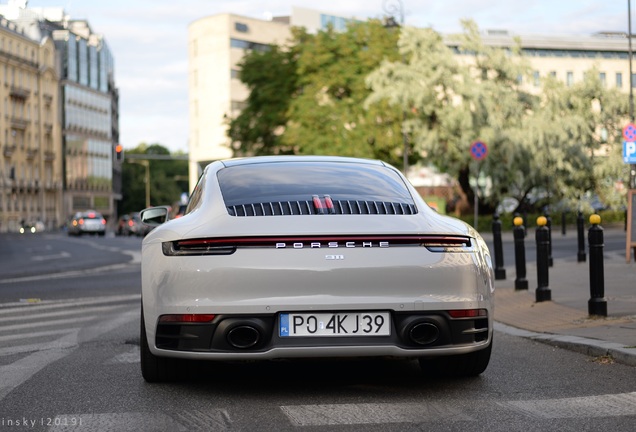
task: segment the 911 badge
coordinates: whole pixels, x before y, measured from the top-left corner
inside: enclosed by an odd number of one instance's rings
[[[331,255],[325,255],[325,259],[328,260],[344,260],[344,255],[335,255],[329,254]]]

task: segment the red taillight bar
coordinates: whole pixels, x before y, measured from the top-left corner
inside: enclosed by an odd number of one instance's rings
[[[466,318],[487,317],[487,309],[467,309],[465,310],[448,310],[449,315],[453,318]]]
[[[300,237],[250,237],[218,238],[198,239],[180,240],[176,242],[179,246],[239,246],[266,246],[281,242],[334,242],[357,241],[387,241],[394,245],[403,244],[420,244],[424,246],[468,246],[472,243],[469,237],[459,236],[431,235],[371,235],[369,236],[356,235],[352,236],[322,236]]]
[[[166,323],[166,322],[181,323],[197,323],[210,322],[215,319],[215,314],[171,314],[169,315],[161,315],[159,318],[159,322]]]

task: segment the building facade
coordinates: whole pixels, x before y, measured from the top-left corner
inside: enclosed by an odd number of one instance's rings
[[[112,55],[103,37],[92,32],[87,21],[79,20],[60,23],[62,28],[53,30],[52,34],[61,63],[62,133],[64,156],[64,207],[68,215],[91,208],[98,211],[108,218],[115,216],[116,201],[121,199],[121,162],[115,161],[114,150],[119,141],[118,120],[118,92],[114,83],[114,64]]]
[[[238,78],[238,64],[243,57],[245,50],[266,50],[270,44],[283,44],[291,36],[289,24],[284,22],[266,21],[229,14],[220,14],[195,21],[189,25],[189,114],[190,120],[189,143],[189,181],[191,191],[198,179],[202,167],[211,161],[232,157],[229,140],[226,134],[228,120],[240,112],[248,95],[248,90]]]
[[[248,96],[248,90],[240,81],[238,64],[248,50],[267,50],[270,44],[283,45],[290,40],[292,26],[305,27],[309,33],[328,28],[329,24],[337,30],[344,30],[347,24],[352,18],[345,18],[305,8],[293,7],[291,16],[274,17],[270,20],[263,20],[230,14],[221,14],[202,18],[190,24],[188,31],[189,39],[189,103],[190,111],[189,156],[189,176],[190,190],[194,187],[202,169],[208,162],[233,156],[227,134],[228,120],[235,117],[241,110]]]
[[[33,40],[14,23],[0,16],[0,139],[2,152],[0,156],[0,232],[17,232],[21,225],[37,224],[39,228],[53,229],[64,221],[62,178],[62,163],[63,159],[58,106],[59,100],[59,77],[56,65],[54,41],[49,37]]]
[[[540,89],[543,80],[548,76],[555,77],[570,86],[584,79],[584,74],[595,67],[599,70],[599,77],[602,83],[608,87],[614,87],[629,93],[630,74],[629,59],[629,49],[627,35],[622,33],[602,33],[586,36],[530,35],[516,35],[504,30],[483,30],[482,39],[486,45],[495,47],[506,48],[514,46],[516,37],[520,38],[523,55],[530,61],[532,68],[532,75],[525,85],[530,89],[535,88]],[[458,56],[462,56],[453,41],[447,37],[446,44],[456,50]]]
[[[108,219],[116,219],[116,201],[121,199],[121,161],[116,161],[115,148],[119,141],[119,97],[114,75],[114,60],[104,37],[93,32],[87,20],[73,20],[60,8],[27,8],[24,1],[9,1],[8,5],[0,5],[0,13],[28,39],[37,44],[50,40],[56,75],[56,99],[53,108],[56,112],[56,126],[52,132],[59,143],[59,149],[56,154],[59,159],[60,170],[56,177],[56,185],[61,188],[61,207],[56,221],[59,227],[76,212],[91,209],[99,211]]]

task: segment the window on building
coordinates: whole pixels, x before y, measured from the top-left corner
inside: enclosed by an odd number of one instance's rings
[[[535,87],[539,87],[540,85],[540,75],[539,71],[535,70],[533,73],[533,84]]]
[[[550,75],[552,78],[556,78],[557,74],[556,71],[552,71],[551,70]]]
[[[622,79],[622,73],[618,72],[616,74],[616,87],[618,88],[622,88],[623,84]]]
[[[261,52],[265,52],[270,50],[270,45],[262,44],[254,42],[231,38],[230,41],[230,46],[233,48],[248,49]]]
[[[247,107],[247,102],[243,101],[232,100],[231,103],[231,110],[234,111],[241,111]]]
[[[236,22],[235,25],[235,29],[238,33],[239,32],[247,33],[249,29],[247,24]]]
[[[574,83],[574,76],[572,71],[568,71],[566,74],[566,85],[568,86],[572,86]]]
[[[599,78],[602,86],[605,87],[607,83],[606,77],[606,73],[604,72],[600,72],[599,74]]]
[[[636,87],[636,73],[632,73],[631,76],[631,87],[634,88]]]

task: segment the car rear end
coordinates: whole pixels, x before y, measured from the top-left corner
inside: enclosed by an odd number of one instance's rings
[[[200,208],[153,231],[144,241],[142,267],[145,328],[153,355],[183,358],[222,359],[364,356],[422,357],[472,353],[490,346],[492,335],[493,293],[492,268],[487,247],[476,232],[458,220],[443,217],[427,207],[397,171],[383,165],[349,165],[300,164],[292,169],[274,165],[255,169],[242,165],[219,165],[208,171]],[[308,186],[293,185],[301,177]],[[249,172],[251,181],[240,180]]]
[[[81,217],[77,219],[78,230],[80,234],[96,234],[101,236],[105,235],[106,225],[106,220],[99,212],[89,211],[82,214]]]

